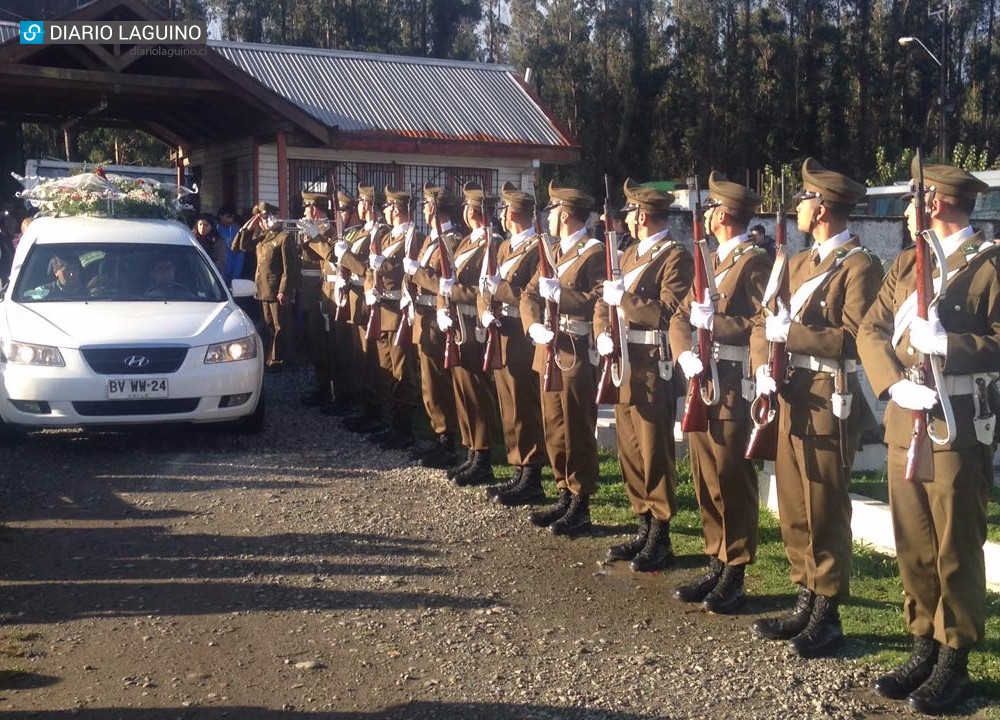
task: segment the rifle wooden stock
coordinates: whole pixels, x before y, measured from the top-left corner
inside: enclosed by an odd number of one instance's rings
[[[366,341],[373,341],[379,338],[381,334],[381,314],[380,299],[383,292],[383,287],[380,270],[373,270],[373,289],[377,299],[369,308],[370,312],[366,330]],[[380,228],[377,223],[373,227],[369,254],[381,255],[382,249]]]
[[[394,346],[406,348],[413,344],[413,337],[411,317],[411,313],[415,312],[414,305],[417,292],[416,286],[412,278],[404,273],[402,283],[404,296],[410,297],[410,303],[406,308],[400,307],[400,317],[394,337]],[[411,187],[409,210],[409,219],[411,226],[407,233],[405,252],[405,257],[411,260],[416,260],[419,253],[419,249],[414,241],[415,229],[414,213],[416,192],[415,188]]]
[[[499,317],[500,303],[491,297],[489,308],[494,317],[493,322],[486,328],[487,334],[484,351],[482,371],[486,372],[499,369],[503,367],[501,351],[501,334]],[[491,224],[486,212],[485,199],[481,207],[483,219],[486,224],[486,247],[483,261],[485,273],[489,275],[496,275],[498,271],[496,249]]]
[[[708,404],[705,399],[705,393],[713,376],[713,336],[711,331],[699,327],[697,331],[697,354],[703,365],[701,372],[689,379],[681,425],[682,432],[704,432],[708,430]],[[696,177],[693,182],[694,202],[692,213],[692,227],[695,273],[693,290],[696,302],[703,302],[706,290],[710,288],[709,268],[704,235],[704,221],[700,199],[700,190]],[[720,389],[716,387],[711,390],[717,394]]]
[[[777,453],[777,420],[779,409],[776,393],[756,397],[749,408],[753,424],[745,454],[746,459],[774,461]],[[784,189],[782,185],[782,197],[776,214],[775,237],[776,258],[768,284],[769,289],[774,284],[776,298],[780,298],[787,308],[790,303],[790,288],[789,284],[786,215],[784,200]],[[785,343],[770,342],[767,366],[769,375],[774,379],[779,388],[786,378],[788,357]]]
[[[928,260],[928,243],[923,234],[925,230],[925,191],[923,175],[923,158],[921,148],[917,147],[918,172],[917,185],[914,190],[915,220],[916,235],[914,239],[915,246],[916,302],[916,316],[925,321],[928,317],[929,300],[933,291],[931,273],[931,264]],[[913,423],[910,445],[907,450],[904,477],[909,482],[916,482],[922,479],[929,479],[933,474],[933,456],[929,441],[927,412],[919,410],[912,413]],[[932,372],[929,356],[923,355],[919,371],[919,382],[932,386]]]
[[[461,366],[461,358],[456,335],[458,324],[457,310],[453,300],[449,297],[445,299],[447,313],[452,322],[450,327],[444,331],[444,352],[443,365],[447,369]],[[435,203],[433,219],[438,240],[439,272],[442,279],[453,279],[453,270],[450,260],[450,254],[444,238],[438,213],[438,207]]]
[[[335,305],[334,322],[347,322],[350,315],[349,288],[351,273],[342,263],[338,263],[337,271],[342,283],[342,287],[335,291]],[[339,202],[338,188],[334,187],[333,202],[336,233],[336,242],[344,241],[344,225]]]
[[[615,384],[615,373],[619,374],[619,383],[623,379],[623,354],[628,352],[627,346],[622,347],[622,330],[617,306],[608,305],[608,329],[614,343],[614,350],[603,358],[596,399],[598,404],[618,404],[620,397],[619,386]],[[605,229],[606,280],[611,281],[621,280],[621,272],[618,255],[618,242],[617,233],[614,228],[610,197],[610,183],[609,176],[605,175],[606,200],[604,205]]]
[[[559,305],[555,301],[545,300],[546,326],[553,334],[553,338],[546,349],[546,358],[542,381],[542,389],[546,392],[557,392],[563,389],[562,371],[558,364],[558,343],[560,331],[559,324]],[[535,210],[534,219],[535,231],[539,238],[538,246],[539,258],[539,271],[540,277],[551,278],[557,275],[555,269],[549,261],[547,252],[548,234],[543,232],[543,227],[537,197],[537,190],[533,185],[533,190]]]

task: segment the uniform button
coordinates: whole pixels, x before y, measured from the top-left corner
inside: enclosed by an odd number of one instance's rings
[[[955,311],[959,311],[961,310],[961,306],[959,305],[955,305],[954,308]]]
[[[907,352],[908,355],[914,355],[915,351],[913,347],[908,347],[906,352]]]
[[[826,307],[827,305],[827,304],[825,300],[821,300],[820,302],[820,306],[822,307]]]

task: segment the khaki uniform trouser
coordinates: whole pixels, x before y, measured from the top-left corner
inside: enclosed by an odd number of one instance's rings
[[[539,377],[529,364],[502,367],[493,373],[498,398],[508,462],[511,466],[540,465],[546,463],[545,440],[539,396]]]
[[[597,370],[584,359],[584,366],[572,375],[563,374],[563,390],[556,392],[547,392],[540,390],[542,414],[547,453],[555,476],[557,489],[569,489],[574,495],[589,496],[595,491],[598,477],[597,445],[595,436],[597,415],[596,393],[597,389]]]
[[[453,383],[457,416],[462,443],[465,447],[477,451],[491,451],[496,433],[496,404],[494,398],[494,392],[487,374],[482,371],[482,345],[469,337],[461,349],[462,365],[451,369]]]
[[[396,347],[393,342],[395,331],[383,331],[374,344],[379,366],[376,392],[382,406],[390,411],[393,424],[407,430],[410,429],[407,419],[412,420],[413,411],[420,403],[420,395],[415,374],[415,350],[412,345],[405,347]]]
[[[292,324],[292,312],[290,304],[282,305],[276,301],[261,301],[262,317],[268,333],[268,349],[267,365],[283,364],[288,358],[288,347],[287,330]]]
[[[330,369],[328,357],[328,335],[324,318],[324,311],[323,304],[320,300],[306,301],[304,293],[303,298],[303,309],[307,341],[309,346],[309,352],[314,371],[317,388],[324,393],[330,388]]]
[[[615,416],[619,463],[626,493],[633,510],[638,516],[649,511],[655,519],[666,522],[676,513],[676,470],[675,443],[673,433],[675,409],[670,393],[659,393],[653,403],[615,404]]]
[[[429,418],[431,429],[438,435],[454,432],[458,427],[455,392],[451,370],[444,367],[444,338],[442,334],[440,342],[425,342],[418,346],[421,383],[421,392],[425,409]]]
[[[748,432],[747,422],[710,419],[708,431],[687,434],[694,486],[702,520],[706,554],[728,565],[739,565],[753,562],[758,542],[759,526],[759,491],[756,471],[753,462],[744,458]]]
[[[791,434],[789,412],[783,402],[779,416],[777,455],[775,464],[780,526],[787,557],[791,565],[790,580],[824,597],[846,597],[849,593],[852,546],[851,516],[852,510],[848,491],[851,469],[842,467],[840,456],[840,440],[838,436],[799,436]],[[849,433],[846,456],[852,460],[857,449],[859,433]]]
[[[904,615],[912,635],[932,638],[940,643],[958,649],[971,647],[983,638],[987,611],[984,550],[987,527],[987,507],[992,479],[993,448],[978,443],[954,450],[933,453],[934,481],[910,483],[905,478],[906,448],[890,447],[888,451],[889,490],[898,563],[904,590]]]

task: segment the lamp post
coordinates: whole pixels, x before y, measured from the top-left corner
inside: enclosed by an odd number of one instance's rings
[[[939,15],[942,23],[941,53],[943,57],[939,59],[919,38],[911,36],[900,37],[898,41],[901,46],[906,47],[914,43],[920,46],[938,66],[940,75],[939,96],[939,152],[942,162],[948,163],[947,150],[947,107],[948,85],[948,3],[944,2],[940,10],[934,11],[929,11],[929,15]]]

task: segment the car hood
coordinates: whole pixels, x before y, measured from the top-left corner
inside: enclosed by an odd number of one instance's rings
[[[20,304],[6,301],[4,310],[10,339],[63,347],[78,347],[97,344],[166,343],[180,343],[195,346],[244,337],[252,333],[252,328],[243,312],[229,303],[171,302],[169,312],[164,312],[164,303],[142,302],[91,303],[73,302]]]

